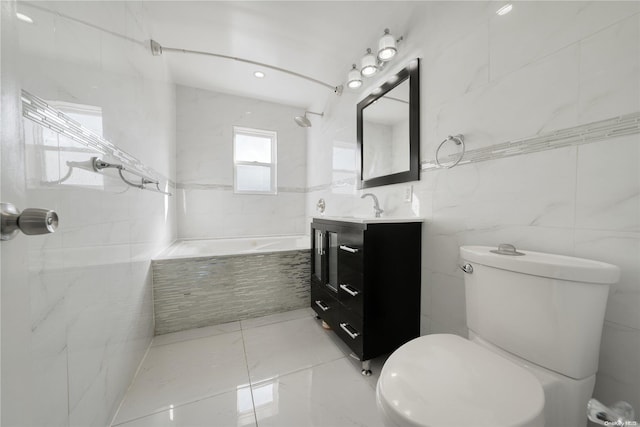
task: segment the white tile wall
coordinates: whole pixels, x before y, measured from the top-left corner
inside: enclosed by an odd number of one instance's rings
[[[377,194],[388,216],[416,215],[427,218],[423,235],[422,333],[448,332],[466,335],[463,277],[457,266],[459,245],[512,243],[526,249],[586,257],[620,265],[623,278],[611,290],[602,342],[598,381],[594,395],[608,404],[623,398],[640,408],[640,373],[634,364],[640,340],[640,271],[637,264],[640,257],[640,135],[636,134],[593,143],[460,166],[447,170],[423,172],[420,182],[413,182],[414,197],[411,203],[403,202],[405,183],[366,190]],[[640,111],[640,3],[632,2],[516,2],[511,13],[501,17],[494,13],[502,4],[470,2],[432,2],[418,8],[401,49],[402,57],[421,56],[421,160],[432,160],[437,146],[448,134],[464,133],[468,150]],[[355,104],[397,69],[397,64],[360,91],[330,99],[324,127],[309,129],[307,217],[316,216],[315,203],[321,196],[327,201],[326,215],[374,215],[369,202],[358,199],[362,192],[352,185],[338,189],[332,182],[332,147],[337,140],[355,144]]]
[[[54,235],[24,238],[26,249],[23,267],[11,267],[26,274],[29,352],[20,362],[3,358],[3,423],[12,419],[12,411],[22,411],[23,421],[14,425],[103,426],[109,424],[152,338],[153,322],[150,269],[150,258],[176,239],[175,197],[129,188],[109,170],[102,178],[92,172],[74,168],[72,179],[59,184],[42,182],[59,180],[67,173],[66,161],[86,160],[98,154],[80,145],[60,138],[45,149],[38,140],[42,129],[24,121],[24,156],[17,168],[27,169],[25,200],[18,207],[45,207],[57,210],[61,225]],[[164,60],[153,57],[145,50],[144,41],[150,38],[143,3],[19,2],[16,7],[35,21],[33,25],[18,23],[10,36],[19,44],[17,84],[35,95],[50,101],[60,101],[101,107],[104,137],[170,179],[175,180],[175,87],[169,82]],[[16,384],[5,383],[4,372],[19,370],[22,365],[31,373],[18,384],[26,390],[28,412],[6,403],[5,396],[14,395]],[[6,332],[13,333],[19,324],[6,324],[3,316],[3,347]]]
[[[177,132],[178,234],[180,238],[208,238],[269,235],[303,234],[307,231],[304,220],[305,210],[306,168],[306,131],[295,124],[293,118],[304,113],[301,109],[248,98],[181,86],[177,86]],[[233,126],[238,126],[277,131],[278,144],[277,151],[277,195],[242,195],[233,193]]]

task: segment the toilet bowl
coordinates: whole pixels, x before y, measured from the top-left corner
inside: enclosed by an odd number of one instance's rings
[[[378,382],[376,391],[378,406],[387,426],[408,427],[421,426],[511,426],[536,427],[544,425],[543,414],[545,398],[542,386],[532,374],[514,363],[470,341],[456,335],[440,334],[420,337],[405,344],[390,356],[383,368]]]
[[[586,426],[586,406],[595,384],[601,333],[609,286],[620,278],[619,268],[610,264],[570,257],[504,248],[497,249],[481,246],[462,246],[459,251],[464,263],[467,323],[470,339],[450,334],[425,335],[404,344],[389,357],[381,372],[376,391],[378,409],[386,425],[407,427],[546,426]]]

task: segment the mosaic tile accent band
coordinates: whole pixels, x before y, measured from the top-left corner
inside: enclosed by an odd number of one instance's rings
[[[458,164],[458,166],[466,164],[498,159],[502,158],[577,145],[600,141],[620,136],[640,133],[640,111],[629,114],[587,124],[555,131],[532,137],[500,143],[477,149],[467,149],[462,160]],[[321,191],[346,185],[355,185],[357,177],[346,180],[340,180],[307,188],[307,192]],[[421,171],[431,171],[439,169],[434,159],[421,161]],[[457,159],[457,154],[440,157],[440,163],[446,166]],[[466,140],[467,148],[474,146],[472,140]]]
[[[182,259],[156,260],[152,262],[155,319],[155,334],[157,335],[263,316],[274,313],[307,307],[309,304],[310,292],[309,288],[310,260],[309,250],[299,250],[256,254],[246,254]]]
[[[473,150],[467,150],[458,165],[478,162],[531,153],[599,141],[620,136],[640,133],[640,112],[638,112],[587,124],[546,133],[538,136],[501,143]],[[421,162],[421,170],[426,171],[438,169],[435,159]],[[439,158],[441,164],[446,165],[456,160],[459,156],[455,154]],[[467,147],[472,146],[472,141],[467,141]]]

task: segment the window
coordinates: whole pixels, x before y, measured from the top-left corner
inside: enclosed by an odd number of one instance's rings
[[[233,127],[234,136],[233,140],[234,148],[234,189],[235,193],[254,194],[276,194],[276,154],[277,132],[238,127]]]
[[[342,194],[355,194],[357,177],[356,162],[356,155],[357,147],[355,143],[350,143],[339,141],[334,141],[333,146],[333,163],[332,192]]]
[[[95,151],[75,141],[63,133],[51,130],[24,118],[24,126],[25,142],[27,153],[27,184],[30,189],[48,185],[59,185],[80,186],[88,188],[104,188],[104,175],[95,173],[77,165],[84,163],[86,165],[89,157],[97,155]],[[51,100],[47,103],[84,127],[100,136],[103,134],[102,111],[101,107]]]

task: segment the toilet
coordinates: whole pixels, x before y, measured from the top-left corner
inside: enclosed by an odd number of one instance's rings
[[[465,284],[468,339],[453,334],[436,334],[419,337],[398,348],[387,360],[380,374],[376,390],[377,406],[386,426],[402,427],[481,426],[525,426],[570,427],[587,425],[586,408],[595,384],[600,342],[609,287],[620,279],[620,269],[614,265],[585,259],[527,251],[519,251],[509,244],[497,248],[482,246],[464,246],[460,248]]]

